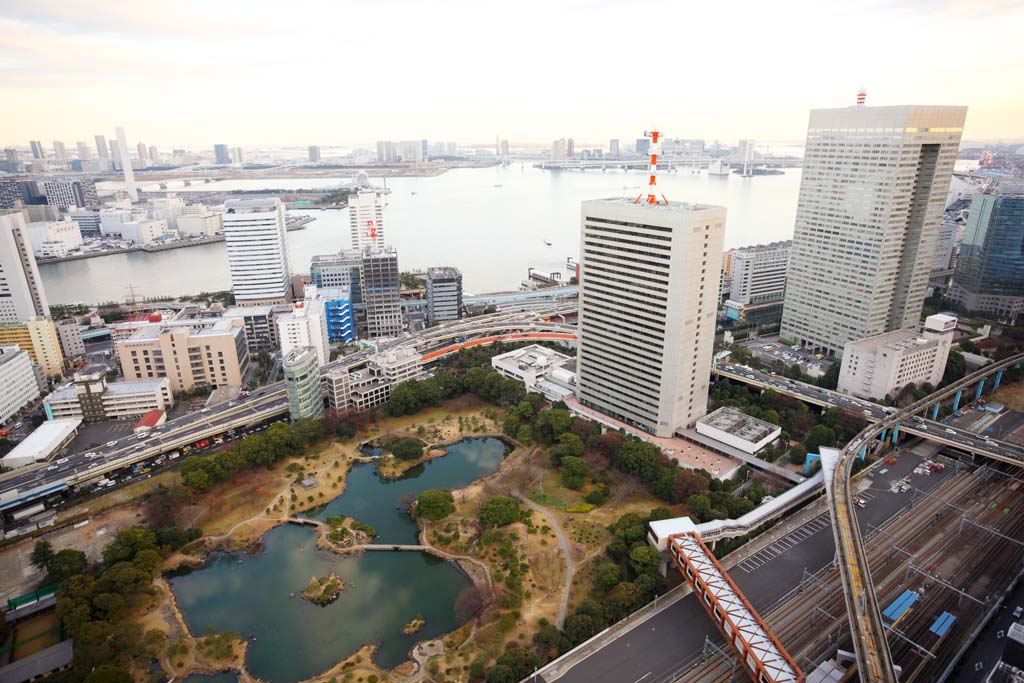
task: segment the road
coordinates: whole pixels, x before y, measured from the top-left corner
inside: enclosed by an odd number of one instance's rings
[[[720,642],[718,631],[694,596],[690,594],[577,664],[557,680],[561,683],[631,683],[643,677],[643,683],[660,683],[685,663],[700,654],[706,635]],[[775,538],[770,545],[740,563],[729,574],[758,611],[763,612],[800,583],[804,569],[813,573],[831,562],[835,555],[835,545],[827,513],[823,513],[796,529]],[[887,469],[886,474],[876,474],[871,486],[863,494],[867,507],[857,510],[861,532],[880,525],[909,508],[912,495],[891,492],[891,485],[913,470],[922,458],[904,449],[896,464],[876,466],[876,471]],[[929,492],[952,474],[948,466],[945,472],[915,478],[915,487]]]

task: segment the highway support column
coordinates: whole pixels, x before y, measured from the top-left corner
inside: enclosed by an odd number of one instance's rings
[[[962,394],[962,388],[956,392],[953,404],[953,408],[954,412],[958,410]]]
[[[891,442],[894,446],[897,442],[899,434],[899,428],[901,424],[897,423],[894,425],[891,440]]]
[[[979,380],[977,388],[975,394],[975,400],[979,399],[983,391],[984,385],[987,378],[983,378]]]
[[[998,389],[1005,369],[1001,369],[997,371],[993,385],[993,390]]]
[[[934,406],[932,410],[932,414],[931,418],[933,421],[937,420],[938,415],[941,403],[942,402],[937,402]]]

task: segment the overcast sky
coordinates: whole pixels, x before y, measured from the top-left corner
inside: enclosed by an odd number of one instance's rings
[[[852,105],[859,86],[868,89],[868,104],[968,104],[966,138],[1024,138],[1024,2],[1005,0],[842,0],[730,2],[726,0],[643,2],[615,0],[343,0],[324,2],[305,0],[0,0],[0,144],[26,145],[30,139],[92,142],[94,133],[112,135],[115,124],[125,125],[130,142],[169,145],[349,144],[388,139],[426,138],[486,143],[498,134],[516,144],[547,143],[560,136],[603,145],[609,137],[632,139],[654,124],[670,137],[701,137],[731,143],[743,136],[765,141],[803,140],[809,108]]]

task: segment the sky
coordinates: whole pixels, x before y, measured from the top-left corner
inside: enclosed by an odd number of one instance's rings
[[[968,105],[965,139],[1024,139],[1024,0],[850,0],[778,1],[468,0],[273,0],[0,0],[0,144],[25,146],[31,140],[88,141],[123,124],[131,143],[141,140],[158,146],[364,144],[380,139],[427,139],[492,144],[496,134],[516,145],[545,144],[560,136],[600,145],[615,136],[629,141],[656,125],[668,137],[698,137],[733,144],[738,138],[801,142],[809,109],[852,105],[859,87],[867,88],[869,105],[908,104]]]

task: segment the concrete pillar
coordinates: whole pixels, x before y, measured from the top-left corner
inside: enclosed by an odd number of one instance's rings
[[[983,378],[979,380],[979,382],[975,394],[975,400],[979,399],[983,391],[984,385],[987,378]]]
[[[954,400],[953,407],[954,412],[958,410],[962,394],[962,389],[956,391]]]
[[[866,456],[867,449],[867,445],[865,444],[862,448],[859,455],[859,459],[863,460]]]
[[[1005,369],[1001,369],[997,371],[993,385],[993,390],[998,389]]]
[[[940,407],[940,402],[937,402],[934,406],[932,410],[932,414],[931,418],[933,421],[937,420],[938,415]]]
[[[891,443],[895,445],[897,442],[899,434],[899,422],[893,428],[892,436],[891,439]]]
[[[884,443],[886,439],[888,434],[888,430],[884,429],[881,434],[880,437],[880,441]]]

